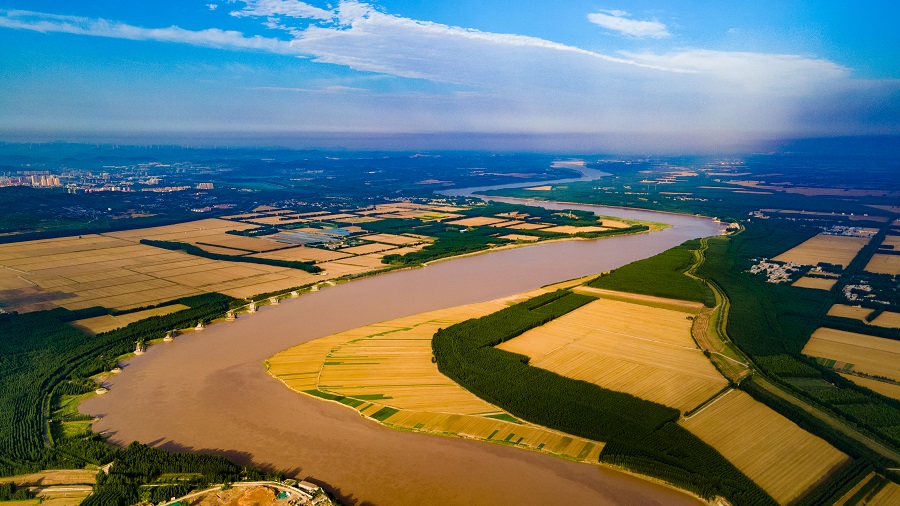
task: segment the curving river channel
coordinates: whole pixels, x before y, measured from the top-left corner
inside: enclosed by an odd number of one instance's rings
[[[99,417],[94,429],[108,433],[113,443],[126,444],[134,440],[170,449],[221,453],[243,463],[271,466],[327,483],[347,504],[406,505],[540,504],[645,505],[698,504],[697,500],[674,490],[601,467],[572,462],[516,448],[438,436],[398,432],[361,418],[354,410],[294,393],[266,374],[262,362],[271,355],[294,345],[355,327],[432,310],[507,296],[551,283],[598,273],[659,253],[686,240],[720,233],[721,227],[707,218],[600,207],[535,203],[547,207],[588,209],[603,214],[668,223],[673,227],[660,232],[592,241],[565,241],[511,249],[437,263],[423,268],[396,272],[342,284],[267,307],[258,313],[150,348],[147,353],[128,362],[124,373],[109,380],[110,393],[84,401],[81,411]]]

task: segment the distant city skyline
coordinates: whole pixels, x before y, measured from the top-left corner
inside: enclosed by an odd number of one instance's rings
[[[291,0],[216,0],[140,3],[93,0],[84,2],[0,0],[0,126],[0,141],[65,141],[409,149],[603,150],[637,152],[709,152],[751,148],[776,139],[861,135],[900,135],[900,36],[895,26],[900,6],[887,0],[855,3],[832,1],[692,2],[675,0],[600,2],[478,2],[344,1],[332,4]]]

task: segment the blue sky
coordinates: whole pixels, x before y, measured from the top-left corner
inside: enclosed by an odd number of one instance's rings
[[[543,148],[566,147],[567,137],[587,148],[701,151],[753,145],[758,140],[814,136],[900,134],[900,55],[899,4],[892,1],[621,1],[449,0],[438,2],[404,1],[189,0],[142,2],[0,1],[0,139],[214,143],[302,144],[323,134],[354,137],[401,133],[413,149],[417,139],[445,135],[447,139],[507,136],[512,150],[544,137]]]

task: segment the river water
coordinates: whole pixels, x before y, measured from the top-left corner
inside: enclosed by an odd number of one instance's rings
[[[559,208],[589,209],[601,214],[669,223],[673,227],[660,232],[592,241],[568,241],[534,245],[437,263],[420,269],[400,271],[346,283],[262,308],[260,312],[155,346],[127,363],[124,372],[109,381],[110,393],[84,401],[81,411],[100,417],[94,429],[108,433],[113,443],[126,444],[135,440],[173,450],[190,450],[224,454],[240,462],[289,470],[291,474],[325,482],[348,504],[402,505],[559,504],[626,505],[697,504],[697,500],[672,489],[597,466],[568,461],[512,447],[424,434],[404,433],[385,428],[344,407],[293,393],[266,373],[262,364],[267,357],[297,344],[359,326],[433,310],[511,295],[555,282],[599,273],[658,253],[689,239],[719,234],[721,227],[706,218],[589,206],[564,205]]]

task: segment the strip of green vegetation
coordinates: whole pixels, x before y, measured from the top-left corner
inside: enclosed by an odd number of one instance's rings
[[[220,260],[234,262],[251,263],[298,269],[311,273],[317,273],[321,271],[320,267],[308,262],[271,259],[246,256],[226,255],[208,252],[192,244],[178,242],[143,239],[139,242],[146,245],[174,251],[182,251],[191,255],[216,260]]]
[[[12,313],[0,315],[0,372],[0,475],[22,474],[48,468],[78,468],[88,464],[108,463],[112,455],[111,450],[98,435],[70,438],[55,425],[76,419],[74,413],[60,412],[60,418],[52,423],[46,421],[52,408],[59,409],[61,396],[81,394],[93,390],[88,377],[115,367],[117,357],[133,350],[136,341],[162,338],[168,330],[189,327],[222,314],[230,308],[235,299],[219,294],[213,293],[180,299],[178,303],[186,305],[189,309],[146,319],[112,331],[90,336],[66,323],[92,314],[94,310],[71,311],[59,309],[21,314]]]
[[[0,484],[0,501],[20,501],[29,500],[34,497],[29,493],[27,489],[17,488],[14,483],[8,483],[6,484]]]
[[[700,280],[683,275],[695,262],[695,251],[700,248],[699,241],[690,241],[652,257],[623,266],[589,283],[591,287],[629,292],[661,297],[700,302],[711,308],[716,304],[713,292]]]
[[[468,320],[438,331],[431,342],[440,371],[480,397],[525,420],[592,440],[608,442],[600,456],[602,461],[667,481],[708,499],[720,494],[734,504],[775,504],[774,500],[712,448],[675,423],[680,415],[677,410],[623,393],[605,389],[593,384],[560,376],[549,371],[529,366],[527,357],[493,348],[499,344],[595,300],[591,297],[561,290],[533,298],[481,318]]]
[[[523,423],[520,420],[506,413],[498,413],[500,414],[487,415],[486,418],[490,418],[519,424]]]
[[[387,406],[382,408],[376,412],[371,416],[374,419],[382,422],[386,420],[391,416],[400,410]]]

